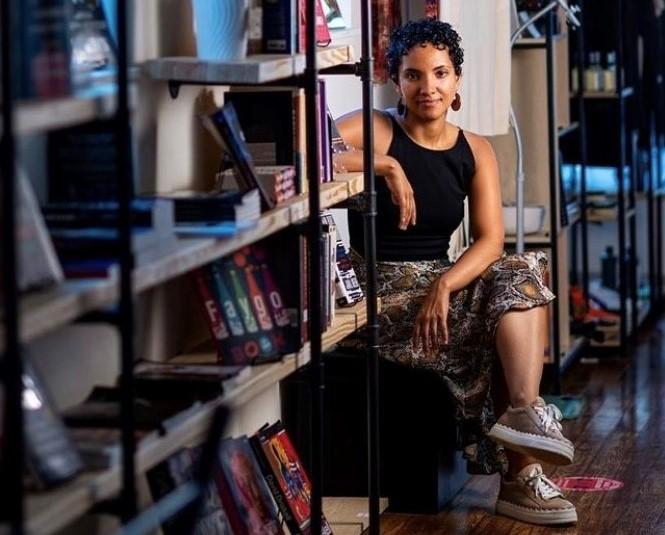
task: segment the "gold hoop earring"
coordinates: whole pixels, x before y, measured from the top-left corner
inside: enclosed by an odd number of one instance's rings
[[[456,93],[454,99],[451,104],[451,108],[455,111],[459,111],[461,107],[461,98],[459,94],[460,93]]]

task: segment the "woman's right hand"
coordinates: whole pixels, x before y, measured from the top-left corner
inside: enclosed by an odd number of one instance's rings
[[[385,175],[386,184],[391,193],[392,202],[399,207],[400,211],[398,226],[402,230],[406,230],[409,224],[416,225],[416,208],[414,194],[413,190],[401,166],[397,162],[397,165],[392,166],[390,172]]]

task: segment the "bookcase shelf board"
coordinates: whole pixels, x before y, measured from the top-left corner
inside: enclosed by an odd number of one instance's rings
[[[242,247],[263,239],[307,217],[309,211],[306,195],[302,195],[263,215],[257,227],[225,240],[205,239],[181,239],[162,247],[155,247],[146,261],[134,270],[134,291],[139,293],[231,253]],[[118,297],[117,283],[113,280],[94,280],[69,281],[48,290],[28,293],[21,301],[22,318],[21,327],[21,340],[25,342],[47,333],[72,321],[87,313],[100,309],[115,302]],[[334,176],[336,180],[321,186],[321,205],[324,210],[362,191],[364,185],[362,173],[347,173]],[[0,335],[4,336],[3,327],[0,322]],[[4,338],[0,338],[1,350]]]
[[[546,37],[522,37],[517,40],[513,48],[546,48]],[[553,35],[553,40],[556,41],[561,40],[567,37],[567,34],[563,33]]]
[[[611,99],[626,98],[631,96],[635,93],[633,87],[625,87],[620,93],[592,91],[586,91],[584,94],[584,98],[589,99]]]
[[[194,57],[167,57],[150,60],[144,63],[143,67],[148,76],[156,80],[173,81],[194,84],[259,84],[281,80],[303,73],[305,68],[305,56],[300,54],[291,55],[267,54],[249,55],[244,59],[231,62],[216,62],[201,60]],[[319,68],[333,67],[353,60],[353,53],[350,46],[340,46],[319,50],[317,54]]]
[[[324,513],[331,526],[336,535],[362,535],[367,528],[368,520],[368,497],[323,497],[323,507]],[[387,498],[380,498],[379,512],[382,513],[387,509],[389,504]]]
[[[44,131],[72,126],[97,119],[107,118],[113,115],[116,105],[116,93],[110,85],[108,90],[99,95],[88,97],[74,96],[50,100],[38,100],[21,102],[16,105],[14,130],[16,134],[21,135],[32,134]],[[3,130],[0,126],[0,136]]]
[[[95,280],[68,281],[47,290],[28,293],[21,300],[21,340],[28,341],[68,323],[86,313],[107,305],[115,300],[117,293],[113,280]],[[0,322],[0,352],[4,343],[4,327]]]
[[[204,440],[212,416],[216,407],[221,404],[231,407],[241,406],[309,362],[309,346],[307,343],[298,353],[285,356],[280,362],[251,367],[249,376],[215,400],[205,403],[180,422],[172,427],[162,437],[156,432],[146,435],[139,444],[137,450],[137,471],[145,472],[185,446],[197,444]],[[83,514],[95,504],[114,495],[121,489],[120,466],[106,470],[86,473],[72,482],[53,491],[31,495],[28,501],[28,529],[31,534],[48,535],[57,531]],[[329,349],[342,339],[366,324],[366,303],[362,301],[352,307],[337,309],[333,326],[323,335],[323,350]],[[185,355],[174,358],[172,362],[214,362],[217,356],[212,353],[202,353],[198,355]]]

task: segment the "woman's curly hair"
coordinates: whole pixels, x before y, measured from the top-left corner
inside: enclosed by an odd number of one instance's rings
[[[410,21],[392,32],[386,56],[388,71],[390,78],[397,83],[399,69],[402,59],[414,46],[430,43],[438,49],[447,50],[452,61],[456,75],[461,75],[463,59],[463,50],[460,45],[461,39],[459,35],[450,24],[432,18]]]

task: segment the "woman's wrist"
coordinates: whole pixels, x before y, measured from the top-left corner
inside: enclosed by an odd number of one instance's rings
[[[452,286],[449,280],[446,276],[446,274],[442,274],[439,278],[437,282],[437,286],[439,290],[444,291],[451,292],[452,290]]]

